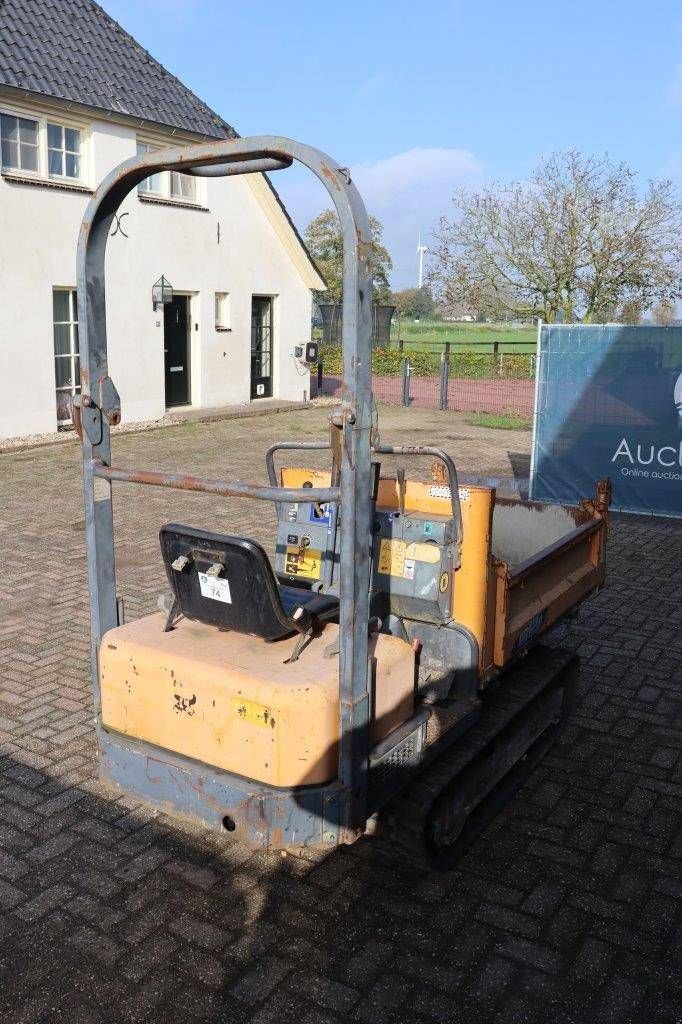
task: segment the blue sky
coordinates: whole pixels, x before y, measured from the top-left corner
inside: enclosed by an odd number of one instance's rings
[[[428,237],[456,187],[491,179],[510,180],[526,177],[540,157],[554,150],[574,147],[628,161],[645,179],[667,175],[682,184],[682,6],[679,1],[575,0],[570,3],[430,0],[332,4],[263,0],[102,0],[104,7],[158,59],[244,135],[273,132],[309,142],[350,167],[370,211],[382,221],[395,264],[394,287],[415,284],[417,231]],[[272,178],[300,228],[327,204],[321,187],[302,172],[284,171]]]

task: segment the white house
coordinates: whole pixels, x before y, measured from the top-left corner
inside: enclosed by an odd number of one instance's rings
[[[2,162],[0,192],[0,438],[52,431],[69,418],[69,397],[79,389],[78,332],[75,293],[77,236],[82,216],[94,188],[115,165],[143,150],[234,136],[236,132],[150,56],[91,0],[4,0],[0,5],[0,127]],[[201,179],[166,172],[146,181],[124,201],[107,246],[107,316],[111,375],[121,393],[123,422],[160,418],[170,406],[216,407],[268,396],[301,401],[309,396],[309,377],[292,352],[310,337],[311,291],[325,286],[269,181],[261,175]],[[162,276],[173,287],[173,302],[154,311],[151,289]]]

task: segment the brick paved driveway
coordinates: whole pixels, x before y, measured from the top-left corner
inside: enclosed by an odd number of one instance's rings
[[[682,528],[678,522],[614,517],[608,585],[571,627],[567,640],[583,657],[581,699],[564,739],[452,874],[433,878],[391,861],[376,843],[366,840],[319,860],[253,854],[231,838],[188,830],[131,802],[110,799],[96,785],[87,672],[87,609],[77,448],[72,444],[0,457],[0,1021],[45,1024],[99,1022],[369,1022],[673,1022],[682,1019],[679,967],[682,860],[679,708],[682,689],[681,580]],[[271,539],[271,524],[254,505],[120,486],[117,492],[119,583],[130,618],[152,608],[163,583],[155,536],[159,522],[174,517]],[[260,475],[263,447],[278,436],[304,437],[321,431],[324,415],[320,410],[117,437],[117,462],[214,472],[229,465],[243,478]],[[470,431],[457,416],[394,409],[381,418],[386,440],[440,438],[466,468],[494,474],[526,460],[529,435]]]

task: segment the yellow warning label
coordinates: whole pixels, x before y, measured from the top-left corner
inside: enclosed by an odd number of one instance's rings
[[[379,573],[386,574],[393,576],[403,577],[405,566],[405,558],[407,545],[404,541],[398,540],[382,539],[380,545],[379,560],[378,569]]]
[[[304,547],[288,546],[286,550],[285,565],[285,574],[298,576],[316,580],[321,577],[321,566],[322,554],[321,550]]]
[[[446,572],[442,572],[440,576],[439,585],[439,589],[441,593],[445,593],[448,589],[449,585],[449,574]]]
[[[237,697],[233,697],[232,701],[235,713],[237,718],[243,721],[247,721],[253,724],[263,726],[270,726],[271,718],[270,711],[267,706],[248,700]]]
[[[436,564],[441,560],[441,551],[437,544],[433,543],[423,542],[421,543],[411,543],[406,552],[406,557],[413,558],[418,561],[427,563]]]

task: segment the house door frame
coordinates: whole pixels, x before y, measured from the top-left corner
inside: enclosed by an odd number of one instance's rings
[[[274,335],[274,317],[275,303],[273,295],[252,294],[251,301],[251,349],[250,394],[251,400],[273,397]],[[255,314],[257,305],[261,305],[261,310],[267,302],[268,314],[266,318],[260,317],[260,323],[256,322]],[[269,319],[269,323],[263,322]]]
[[[164,400],[166,409],[175,408],[192,405],[192,354],[191,350],[192,308],[192,293],[174,291],[172,302],[164,306]],[[180,345],[173,353],[169,349],[172,345],[168,338],[170,309],[180,302],[184,303],[185,309],[186,330],[185,335],[185,350],[183,354]],[[176,381],[171,375],[176,373],[181,374],[185,385],[180,394],[173,395],[173,386],[177,388]]]

